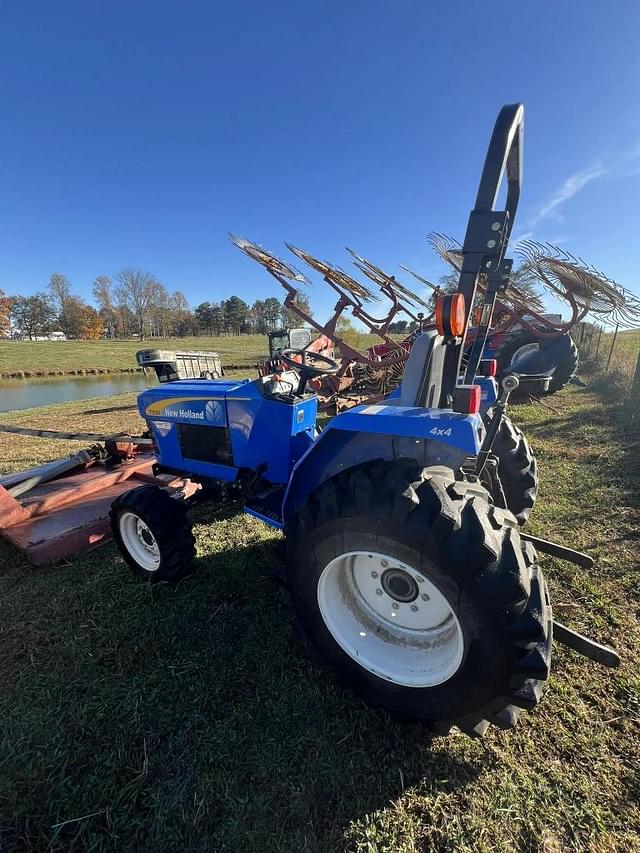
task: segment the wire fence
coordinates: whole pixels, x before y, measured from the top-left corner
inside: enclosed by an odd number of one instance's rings
[[[605,383],[610,394],[625,402],[630,419],[640,419],[640,332],[621,330],[617,325],[613,331],[596,324],[581,323],[572,335],[579,351],[581,363],[584,371]]]

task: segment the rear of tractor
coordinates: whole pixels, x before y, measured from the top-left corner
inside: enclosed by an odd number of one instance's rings
[[[499,377],[507,375],[523,363],[523,359],[534,356],[539,365],[543,358],[546,369],[544,378],[526,388],[534,394],[537,392],[546,396],[555,394],[569,384],[576,374],[579,362],[578,349],[569,332],[564,332],[553,338],[541,336],[536,329],[530,330],[519,325],[507,332],[498,332],[488,340],[488,356],[496,357]]]
[[[477,737],[490,726],[514,727],[521,709],[534,709],[550,669],[553,622],[548,592],[531,537],[519,533],[518,518],[508,508],[508,487],[495,451],[500,439],[517,455],[518,435],[509,427],[504,436],[505,406],[519,379],[506,376],[500,389],[481,360],[495,297],[508,277],[510,262],[504,259],[520,190],[522,106],[503,107],[496,123],[463,249],[464,260],[458,293],[439,298],[435,328],[416,335],[399,390],[379,404],[359,406],[339,414],[319,433],[316,423],[317,398],[307,387],[315,377],[339,374],[339,365],[326,356],[299,349],[279,353],[286,370],[254,380],[176,382],[142,392],[138,404],[157,446],[156,474],[185,474],[201,488],[183,501],[154,487],[143,487],[118,498],[111,509],[114,534],[124,556],[135,571],[151,581],[174,581],[188,573],[195,549],[186,511],[198,501],[243,498],[245,512],[284,532],[287,549],[287,585],[300,623],[310,642],[339,679],[371,705],[425,722],[442,733],[454,725]],[[463,381],[459,380],[465,335],[480,273],[485,276],[485,308]],[[593,657],[615,664],[615,654],[560,627],[561,639]],[[559,546],[536,539],[537,546],[572,560],[589,560]],[[507,179],[506,210],[494,209],[505,169]],[[260,249],[261,263],[282,270],[283,262]]]
[[[326,355],[333,357],[333,342],[322,333],[312,340],[312,330],[306,327],[275,330],[268,333],[269,358],[258,362],[258,376],[266,376],[277,372],[282,366],[280,362],[280,356],[283,351],[290,349],[301,349]]]
[[[528,370],[527,365],[534,359],[539,378],[533,381],[524,380],[521,389],[534,394],[551,395],[565,387],[576,374],[579,361],[578,350],[569,332],[562,330],[563,325],[561,315],[539,314],[539,320],[528,314],[517,315],[514,311],[508,312],[500,306],[494,312],[492,324],[485,346],[484,358],[496,360],[498,380],[519,369],[526,374]],[[471,328],[467,337],[467,346],[473,345],[476,329]]]
[[[269,355],[271,359],[277,359],[282,351],[292,348],[303,349],[307,348],[311,342],[311,329],[304,327],[299,328],[289,328],[276,330],[268,333],[269,349]]]

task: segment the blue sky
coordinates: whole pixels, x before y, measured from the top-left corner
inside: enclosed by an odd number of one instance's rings
[[[462,237],[491,128],[501,104],[521,100],[525,105],[525,172],[523,193],[515,234],[561,243],[637,292],[640,287],[640,49],[640,5],[633,2],[400,2],[199,2],[125,1],[2,2],[0,6],[0,65],[2,124],[0,139],[0,287],[13,294],[44,289],[52,271],[66,273],[76,291],[88,298],[94,277],[132,264],[152,271],[170,288],[186,292],[192,304],[238,294],[248,301],[280,293],[277,283],[228,243],[226,232],[240,233],[283,255],[285,238],[331,261],[347,264],[343,247],[348,244],[393,273],[400,261],[435,279],[445,270],[424,240],[431,229]],[[319,280],[309,293],[318,316],[334,302]]]

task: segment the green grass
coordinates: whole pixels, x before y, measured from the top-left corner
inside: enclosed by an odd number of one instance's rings
[[[136,366],[135,352],[144,348],[153,348],[173,350],[211,350],[220,353],[223,363],[250,363],[268,355],[268,341],[265,335],[241,335],[243,336],[202,337],[175,339],[128,340],[72,341],[51,342],[47,341],[0,341],[0,372],[51,370],[71,370],[81,368],[130,368]]]
[[[640,351],[640,330],[629,330],[619,334],[614,347],[610,365],[610,369],[626,377],[632,378]],[[610,349],[610,345],[603,350],[602,359],[606,363]]]
[[[617,364],[626,363],[634,366],[640,349],[640,330],[626,330],[618,332],[614,345],[613,338],[614,332],[605,333],[602,337],[598,356],[600,360],[606,362],[613,343],[612,360],[612,365]],[[591,349],[595,351],[595,340],[597,340],[597,332]]]
[[[640,330],[636,329],[632,330],[627,330],[619,332],[616,342],[616,346],[614,352],[621,351],[636,355],[640,350]]]
[[[589,389],[572,389],[550,399],[553,409],[521,405],[512,411],[531,437],[541,468],[541,491],[531,530],[586,550],[598,560],[592,572],[545,557],[542,561],[560,619],[618,647],[624,662],[611,672],[556,646],[552,676],[541,705],[511,732],[492,731],[480,742],[456,732],[436,740],[423,730],[367,709],[317,665],[298,636],[292,612],[276,580],[279,534],[229,509],[215,513],[203,506],[194,516],[198,553],[195,575],[175,588],[148,588],[135,582],[112,545],[46,569],[32,569],[6,545],[0,548],[0,705],[0,849],[10,851],[260,851],[390,853],[422,851],[627,851],[640,849],[640,712],[639,435],[629,431],[617,407],[608,407]],[[130,396],[113,399],[117,411],[100,413],[108,401],[92,401],[2,416],[14,422],[123,429],[140,427]],[[56,455],[54,443],[0,435],[0,464],[5,471]]]
[[[68,371],[80,369],[116,369],[136,367],[135,353],[140,349],[151,348],[174,350],[195,350],[214,351],[220,354],[223,364],[254,364],[259,359],[268,357],[269,349],[267,335],[239,335],[241,336],[201,337],[174,339],[127,340],[73,341],[50,342],[46,341],[0,341],[0,374],[18,371]],[[346,335],[349,342],[357,348],[363,349],[380,341],[379,337],[352,332]]]
[[[580,353],[584,369],[591,375],[592,386],[608,397],[623,401],[629,398],[640,349],[640,330],[625,330],[619,332],[614,342],[614,332],[607,333],[602,336],[599,347],[597,347],[597,331],[589,347],[589,338],[585,336]]]

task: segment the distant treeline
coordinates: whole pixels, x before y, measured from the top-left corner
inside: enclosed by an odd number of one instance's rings
[[[136,268],[125,268],[113,278],[103,275],[96,277],[92,290],[95,304],[90,304],[72,292],[70,281],[63,274],[53,273],[46,289],[29,296],[8,296],[0,289],[0,337],[35,340],[60,332],[69,339],[159,338],[216,335],[263,334],[276,329],[299,326],[304,321],[275,297],[257,300],[251,306],[235,294],[220,301],[204,301],[192,309],[185,294],[180,291],[171,292],[151,274]],[[403,334],[411,329],[408,323],[400,321],[391,325],[389,332]],[[297,303],[304,312],[311,315],[308,297],[299,293]],[[337,328],[343,332],[353,328],[348,318],[341,318]]]
[[[171,292],[151,274],[136,268],[126,268],[112,278],[105,275],[96,277],[92,290],[95,304],[90,304],[72,292],[71,283],[65,276],[58,273],[53,274],[46,289],[29,296],[8,296],[0,289],[0,336],[34,340],[60,331],[69,339],[129,338],[135,335],[144,338],[186,337],[205,334],[212,335],[264,333],[280,327],[301,325],[301,319],[274,297],[257,300],[251,306],[235,294],[221,301],[203,302],[192,309],[185,294],[180,291]],[[299,305],[308,313],[312,313],[307,298],[302,293],[298,298]]]

